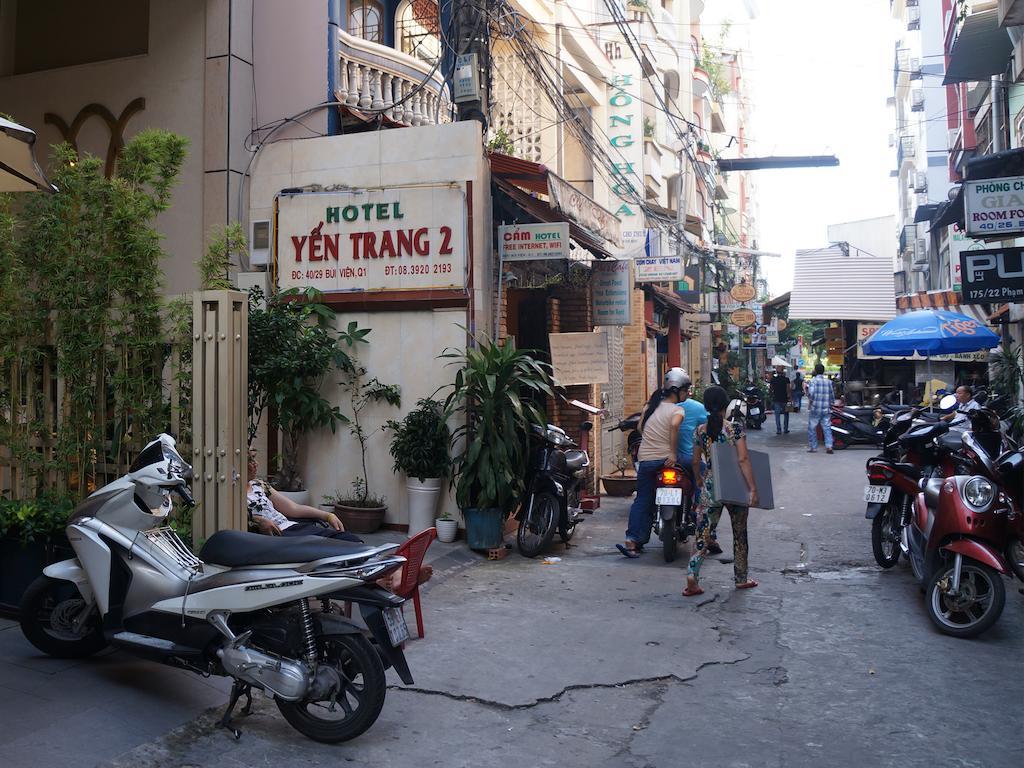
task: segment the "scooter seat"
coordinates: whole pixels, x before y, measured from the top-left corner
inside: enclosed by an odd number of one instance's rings
[[[374,549],[366,544],[335,540],[318,536],[304,536],[282,537],[230,530],[214,532],[206,541],[199,553],[200,559],[208,563],[229,567],[257,566],[296,563],[305,563],[320,559],[349,555],[354,561],[362,554],[368,557]]]
[[[916,480],[920,480],[921,476],[921,471],[919,467],[914,464],[908,463],[897,463],[892,466],[895,470]]]
[[[583,468],[588,465],[589,461],[587,454],[583,451],[579,450],[568,450],[566,453],[566,460],[567,468],[571,471],[576,471]]]

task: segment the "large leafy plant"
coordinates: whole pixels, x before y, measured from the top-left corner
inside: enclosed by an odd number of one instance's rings
[[[992,388],[1000,397],[1005,407],[1002,416],[1010,421],[1012,435],[1019,439],[1024,432],[1024,405],[1021,400],[1021,394],[1024,390],[1024,347],[1009,344],[1002,346],[993,352],[991,363],[992,373]]]
[[[447,476],[451,467],[449,451],[451,437],[442,404],[432,399],[419,399],[416,409],[411,412],[400,422],[389,420],[385,427],[393,432],[390,452],[394,462],[394,471],[404,473],[409,477],[423,481],[428,478],[442,478]]]
[[[516,348],[512,338],[499,344],[484,336],[476,345],[465,350],[446,350],[442,357],[458,368],[452,390],[446,399],[445,410],[448,415],[462,413],[466,422],[454,431],[453,439],[464,447],[455,460],[456,499],[461,508],[498,508],[508,515],[523,496],[531,427],[546,425],[546,416],[538,403],[555,394],[551,366]]]
[[[27,501],[0,499],[0,537],[14,538],[23,544],[34,542],[45,542],[59,536],[66,526],[73,504],[70,498],[56,493],[47,493],[34,500]]]
[[[354,322],[340,334],[333,329],[334,313],[318,301],[319,293],[312,289],[302,291],[291,289],[266,298],[258,288],[250,292],[249,315],[249,409],[248,436],[250,445],[257,432],[262,415],[269,406],[276,410],[277,424],[283,437],[279,468],[273,483],[277,489],[289,491],[304,490],[297,463],[301,435],[316,429],[330,428],[333,433],[339,423],[349,423],[344,414],[321,395],[321,387],[328,373],[337,369],[348,371],[353,369],[353,360],[339,342],[344,341],[350,346],[363,341],[369,329],[359,330]]]

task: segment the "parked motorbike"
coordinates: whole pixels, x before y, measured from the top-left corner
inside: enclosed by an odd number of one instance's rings
[[[641,413],[634,413],[614,425],[607,428],[606,432],[621,431],[627,435],[627,451],[635,466],[638,461],[638,454],[639,448],[642,438],[639,428],[641,417]]]
[[[42,652],[60,658],[85,658],[110,644],[149,659],[202,674],[234,678],[230,701],[219,723],[240,737],[230,718],[242,695],[250,708],[253,687],[273,697],[284,718],[306,737],[331,744],[359,736],[377,720],[387,692],[385,666],[393,666],[405,684],[413,683],[401,646],[409,636],[401,611],[402,599],[374,585],[375,581],[401,568],[406,558],[387,555],[397,546],[374,547],[318,537],[277,538],[236,531],[219,531],[210,536],[197,557],[164,522],[171,509],[172,492],[190,506],[194,503],[187,482],[192,473],[169,435],[161,435],[142,451],[126,475],[92,493],[71,514],[66,532],[77,557],[48,566],[22,597],[20,626],[27,639]],[[331,598],[358,604],[376,648],[360,628],[336,611]],[[311,610],[309,599],[320,600],[320,611]]]
[[[832,406],[830,416],[833,447],[839,451],[853,445],[868,445],[881,446],[892,416],[881,408],[841,406]]]
[[[517,546],[522,555],[532,558],[544,552],[553,540],[556,528],[563,542],[568,543],[573,536],[577,525],[583,518],[581,503],[582,486],[590,463],[588,454],[569,438],[563,429],[549,424],[546,428],[534,427],[535,446],[531,453],[527,483],[527,496],[518,514]],[[581,426],[585,436],[593,427],[593,423],[588,421]]]
[[[676,556],[679,542],[686,542],[689,536],[695,533],[695,521],[692,508],[693,484],[689,474],[684,469],[678,467],[664,468],[658,472],[655,496],[654,532],[662,543],[665,562],[673,562]]]
[[[760,430],[767,417],[764,406],[761,390],[756,386],[751,385],[736,393],[727,408],[728,417],[731,421],[743,423],[746,428]]]
[[[1018,449],[993,460],[971,432],[963,435],[964,446],[977,460],[975,473],[926,480],[915,501],[912,521],[904,530],[905,545],[915,575],[924,587],[926,608],[933,623],[943,633],[962,638],[977,636],[992,626],[1001,615],[1005,602],[1004,574],[1020,574],[1008,564],[1020,555],[1019,545],[1022,528],[1019,495],[1024,479],[1024,456]]]

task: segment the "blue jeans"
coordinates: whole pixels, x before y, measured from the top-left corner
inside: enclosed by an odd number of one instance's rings
[[[649,541],[653,523],[654,505],[658,471],[665,466],[663,460],[640,461],[637,466],[637,474],[636,495],[630,510],[626,534],[626,540],[642,546]]]
[[[795,392],[793,396],[793,402],[796,410],[800,410],[802,402],[803,394],[802,392]]]
[[[787,403],[783,401],[775,401],[773,405],[777,433],[782,431],[784,429],[787,433],[789,430],[789,414],[786,410]],[[784,421],[785,427],[781,426],[780,418],[780,414],[784,414]]]
[[[826,449],[831,449],[833,445],[833,439],[831,431],[830,412],[823,415],[816,415],[808,413],[808,440],[809,448],[813,450],[817,448],[818,444],[816,433],[816,425],[821,424]]]

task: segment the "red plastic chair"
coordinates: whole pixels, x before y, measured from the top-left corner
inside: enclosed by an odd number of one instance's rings
[[[410,538],[399,547],[395,554],[406,557],[407,561],[402,570],[401,580],[391,588],[394,593],[406,599],[412,597],[416,616],[418,636],[424,638],[424,630],[420,597],[419,587],[426,579],[421,579],[421,569],[424,557],[431,543],[436,537],[436,528],[432,527],[421,532]]]

